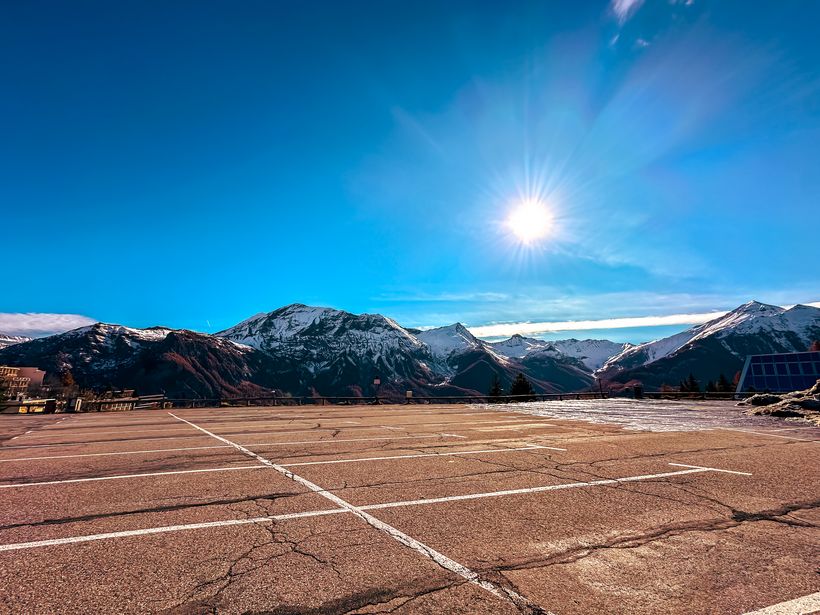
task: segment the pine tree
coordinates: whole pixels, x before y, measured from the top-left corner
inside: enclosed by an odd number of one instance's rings
[[[725,375],[726,374],[721,373],[717,382],[717,390],[720,392],[733,392],[734,388]]]
[[[510,396],[523,396],[521,397],[517,397],[515,401],[533,401],[535,392],[531,384],[523,374],[519,373],[511,386],[510,391]]]
[[[499,378],[497,374],[494,374],[488,394],[491,399],[496,400],[501,397],[503,393],[501,383]]]
[[[700,392],[700,386],[698,382],[691,372],[685,382],[687,392]]]
[[[714,382],[715,381],[709,380],[706,386],[705,391],[711,393],[718,392],[718,388]]]

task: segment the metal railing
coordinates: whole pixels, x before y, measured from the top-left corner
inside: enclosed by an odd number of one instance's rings
[[[178,398],[166,398],[165,403],[177,407],[226,407],[257,406],[332,405],[417,404],[476,403],[508,403],[534,401],[581,399],[604,399],[610,396],[607,392],[580,392],[548,394],[541,393],[522,395],[505,395],[497,396],[481,395],[406,397],[396,395],[362,396],[281,396],[259,397],[226,397],[202,399]]]
[[[83,401],[81,412],[145,409],[190,408],[285,406],[380,405],[468,404],[473,403],[503,404],[539,401],[598,400],[616,398],[661,400],[738,400],[759,393],[755,391],[735,392],[706,392],[648,391],[632,388],[619,391],[595,391],[564,393],[540,393],[517,395],[503,395],[495,396],[478,394],[454,396],[405,396],[386,394],[375,396],[287,396],[283,395],[240,397],[188,398],[168,398],[161,394],[124,398],[107,398]]]
[[[693,400],[709,400],[716,399],[735,400],[744,398],[755,393],[751,392],[736,393],[732,392],[669,392],[665,391],[641,392],[635,394],[631,389],[616,393],[610,392],[540,393],[520,395],[502,395],[498,396],[480,395],[405,397],[387,394],[376,396],[280,396],[258,397],[225,397],[205,399],[173,398],[166,399],[165,403],[178,408],[262,406],[347,405],[374,405],[478,403],[513,403],[537,401],[552,401],[585,400],[619,398]]]

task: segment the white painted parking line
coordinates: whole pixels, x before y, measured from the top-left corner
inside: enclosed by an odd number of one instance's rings
[[[36,449],[62,447],[71,447],[82,446],[99,445],[122,442],[137,442],[161,440],[165,441],[181,439],[202,439],[202,436],[189,435],[185,436],[158,437],[138,438],[131,438],[116,440],[106,440],[78,442],[54,443],[48,444],[26,445],[21,445],[7,446],[0,448],[2,450]]]
[[[83,431],[76,431],[70,428],[65,428],[58,430],[53,430],[48,433],[31,435],[30,438],[50,438],[59,437],[59,435],[82,437],[88,436],[109,435],[119,435],[135,433],[158,432],[166,433],[169,431],[176,431],[184,434],[185,430],[179,427],[175,423],[165,428],[133,429],[128,429],[104,431],[89,431],[85,427]]]
[[[710,469],[698,468],[648,475],[643,475],[621,478],[559,484],[509,490],[459,495],[408,501],[401,501],[362,506],[363,510],[375,510],[389,508],[430,504],[516,495],[588,487],[626,483],[678,476],[713,471]]]
[[[134,451],[121,451],[93,453],[61,455],[53,456],[29,457],[20,458],[0,459],[0,463],[40,460],[77,458],[106,456],[125,455],[155,453],[172,452],[211,449],[229,448],[227,446],[215,445],[211,446],[205,446],[163,449],[144,450]],[[4,448],[0,448],[1,453]]]
[[[811,426],[806,426],[794,427],[778,429],[776,431],[785,431],[806,430],[816,430],[820,431],[820,426],[814,425],[809,425]]]
[[[309,490],[331,501],[339,507],[347,510],[361,519],[374,528],[388,535],[400,543],[410,548],[470,582],[484,589],[494,595],[516,606],[520,611],[522,606],[532,607],[528,600],[513,590],[482,578],[474,571],[373,516],[356,506],[310,481],[236,443],[208,431],[191,422],[169,413],[171,415],[218,440],[234,447],[242,453],[255,459],[305,487]]]
[[[466,438],[462,435],[441,433],[437,434],[383,437],[336,439],[263,443],[253,443],[242,445],[248,447],[255,448],[309,444],[328,444],[344,442],[376,441],[414,439],[422,439],[448,437],[459,438]],[[138,454],[172,452],[210,449],[231,448],[226,445],[204,446],[162,449],[127,451],[120,451],[50,456],[16,458],[6,459],[0,459],[0,463],[39,460],[76,458]],[[4,449],[0,446],[0,453]]]
[[[744,615],[809,615],[815,613],[820,612],[820,591],[812,594],[781,603],[750,612],[745,613]]]
[[[559,426],[549,423],[514,423],[509,425],[503,424],[498,424],[494,426],[477,428],[473,427],[465,427],[461,429],[469,431],[489,432],[490,431],[521,431],[536,428],[555,428]]]
[[[697,468],[710,471],[724,473],[741,475],[748,476],[752,476],[752,473],[729,470],[721,469],[710,467],[701,466],[685,464],[677,463],[671,463],[671,461],[668,465],[679,467],[693,468]]]
[[[374,461],[391,460],[432,457],[455,456],[473,454],[484,454],[534,450],[543,449],[559,451],[566,451],[566,449],[561,448],[537,445],[523,447],[490,449],[437,453],[431,453],[373,457],[344,459],[302,462],[288,463],[280,464],[284,467],[336,464]]]
[[[285,467],[336,464],[388,460],[466,455],[473,454],[487,454],[509,452],[537,450],[542,449],[560,451],[566,451],[566,449],[539,445],[533,445],[524,447],[474,450],[451,452],[416,454],[388,456],[342,459],[279,464]],[[214,472],[261,469],[265,467],[260,465],[252,466],[233,466],[214,468],[153,472],[72,479],[25,483],[0,484],[0,489],[53,485],[146,477]]]
[[[273,516],[227,520],[180,525],[165,526],[133,530],[87,535],[11,544],[0,545],[0,552],[79,543],[106,539],[130,537],[181,531],[264,523],[293,519],[343,513],[348,513],[344,508],[285,514]]]
[[[363,511],[438,503],[443,502],[505,496],[633,482],[710,472],[735,472],[726,470],[701,467],[691,469],[662,473],[583,482],[578,482],[530,488],[453,496],[420,500],[410,500],[360,506],[341,506],[337,508],[246,519],[236,519],[181,525],[165,526],[126,531],[60,538],[38,541],[0,545],[0,552],[85,542],[106,539],[138,536],[179,531],[224,527],[257,523],[268,523],[278,521],[351,512],[360,516],[356,511]],[[312,490],[335,502],[339,498],[331,493],[275,464],[269,462],[263,466],[252,466],[257,468],[272,467],[301,484],[308,483]],[[773,615],[778,612],[760,611],[750,615]],[[259,460],[264,459],[247,450],[249,455]],[[801,611],[784,611],[790,615]],[[805,600],[813,595],[798,600]]]
[[[747,433],[766,436],[807,442],[818,442],[818,440],[799,438],[791,436],[779,435],[774,433],[749,430],[734,428],[721,428],[725,430],[743,433]]]
[[[59,480],[39,482],[8,484],[0,484],[0,489],[16,488],[40,486],[112,480],[159,476],[187,474],[247,470],[264,469],[264,466],[258,465],[251,466],[233,466],[213,468],[170,471],[152,472],[109,476]]]

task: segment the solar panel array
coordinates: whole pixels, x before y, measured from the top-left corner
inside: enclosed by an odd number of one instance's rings
[[[751,391],[788,392],[809,389],[820,377],[820,352],[803,352],[799,353],[786,353],[762,355],[752,355],[747,358],[738,386],[737,391]]]

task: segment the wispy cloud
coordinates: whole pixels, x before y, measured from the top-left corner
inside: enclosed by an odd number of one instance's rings
[[[0,333],[31,337],[41,337],[63,332],[80,327],[93,324],[98,321],[86,316],[74,314],[30,313],[0,313]]]
[[[474,327],[470,327],[470,331],[479,338],[506,337],[516,334],[525,335],[535,335],[553,332],[608,329],[701,324],[727,313],[723,311],[713,312],[694,314],[677,314],[662,316],[651,316],[589,320],[549,322],[536,322],[497,324]]]
[[[622,24],[626,22],[640,7],[644,2],[644,0],[612,0],[611,5],[611,9],[619,23]]]
[[[565,331],[595,330],[685,325],[693,325],[702,324],[718,317],[725,315],[728,311],[710,311],[712,312],[673,314],[669,315],[616,318],[593,320],[509,323],[470,327],[468,328],[476,337],[483,338],[506,337],[516,334],[525,335],[535,335]],[[803,304],[815,307],[820,307],[820,302]]]

